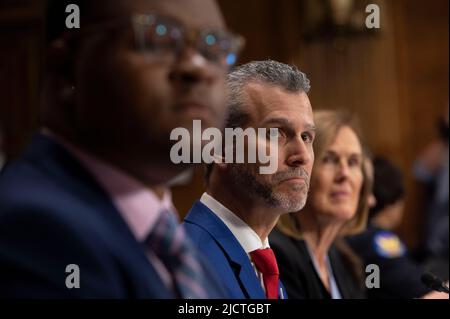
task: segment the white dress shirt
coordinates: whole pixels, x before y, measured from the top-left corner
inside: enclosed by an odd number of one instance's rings
[[[231,211],[207,193],[204,193],[199,201],[209,208],[214,214],[218,216],[223,223],[227,226],[247,254],[264,291],[265,291],[263,277],[262,273],[258,271],[250,256],[250,252],[259,249],[263,249],[270,248],[267,237],[263,242],[261,239],[251,227],[250,227],[241,219]]]

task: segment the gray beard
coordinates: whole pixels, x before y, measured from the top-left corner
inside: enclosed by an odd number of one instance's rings
[[[299,192],[299,195],[294,198],[280,192],[274,192],[272,186],[257,179],[252,172],[240,165],[231,165],[230,174],[235,184],[240,189],[246,192],[252,199],[263,199],[266,204],[270,207],[283,209],[287,213],[297,212],[304,208],[306,203],[308,188],[303,185],[299,185],[295,186],[295,190]]]

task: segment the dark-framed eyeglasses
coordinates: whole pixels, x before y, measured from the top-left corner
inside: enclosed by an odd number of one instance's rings
[[[188,29],[176,19],[155,13],[133,15],[132,22],[136,40],[137,49],[150,54],[155,54],[160,56],[171,55],[179,55],[187,46],[191,46],[210,62],[224,66],[231,66],[235,64],[241,51],[246,43],[243,37],[222,29],[206,28],[198,30]]]
[[[245,45],[245,41],[244,37],[222,29],[209,28],[199,29],[188,29],[177,19],[154,12],[142,14],[135,14],[131,16],[131,24],[135,38],[134,40],[137,50],[155,57],[166,59],[179,56],[187,46],[191,46],[210,62],[225,67],[232,67],[237,61],[240,53]],[[109,31],[130,24],[130,17],[126,18],[121,18],[89,25],[78,30],[65,32],[60,38],[60,40],[67,41],[75,37],[90,35],[100,32]]]

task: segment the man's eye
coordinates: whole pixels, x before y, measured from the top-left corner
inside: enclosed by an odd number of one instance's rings
[[[302,140],[306,143],[313,143],[314,139],[314,138],[311,134],[307,133],[303,133],[305,134],[302,134]]]
[[[172,49],[176,49],[179,45],[183,35],[181,30],[167,23],[160,22],[162,23],[156,23],[148,27],[147,31],[146,44],[146,49],[151,50]]]
[[[281,137],[281,133],[279,129],[275,128],[271,128],[268,130],[267,137],[270,138],[279,138]]]

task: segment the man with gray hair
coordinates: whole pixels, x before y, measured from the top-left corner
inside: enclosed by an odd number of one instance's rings
[[[300,72],[296,67],[269,60],[253,62],[237,67],[228,75],[229,103],[230,111],[226,127],[243,129],[254,128],[276,129],[266,136],[258,136],[258,141],[271,139],[266,149],[273,147],[273,137],[278,147],[276,154],[278,161],[276,173],[264,175],[258,173],[262,162],[237,164],[217,161],[209,166],[206,173],[207,191],[194,205],[184,222],[185,228],[199,248],[215,267],[231,297],[236,298],[272,299],[287,298],[283,287],[279,280],[278,266],[268,241],[268,235],[275,226],[280,215],[301,210],[306,201],[314,158],[312,145],[315,135],[312,108],[307,94],[310,88],[309,81],[304,73]],[[244,148],[249,149],[251,142],[247,141]],[[233,151],[238,152],[237,146]]]

